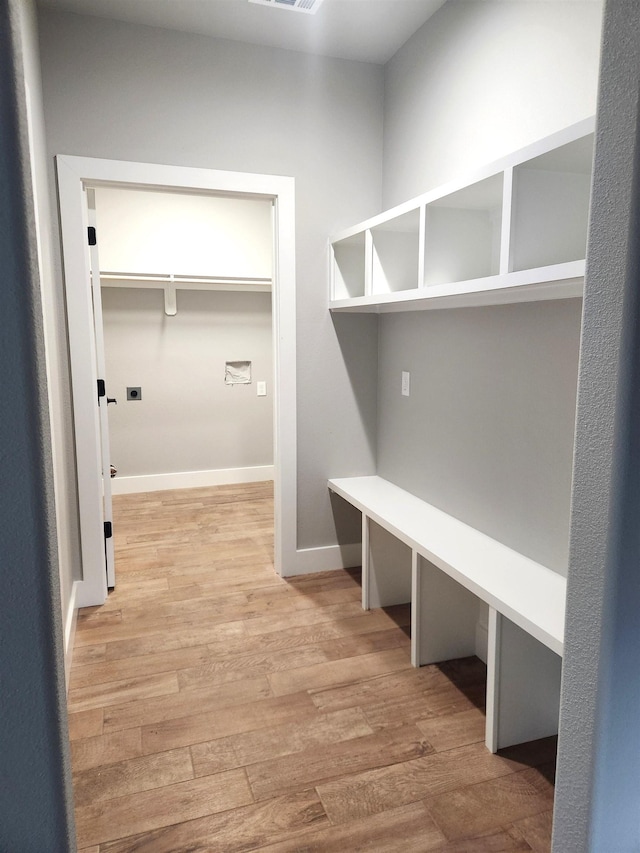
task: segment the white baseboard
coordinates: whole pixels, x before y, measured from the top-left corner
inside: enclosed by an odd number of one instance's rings
[[[327,546],[303,549],[298,549],[295,553],[293,560],[285,560],[285,569],[282,576],[287,577],[361,566],[361,543],[352,544]]]
[[[130,494],[157,491],[256,482],[271,480],[274,478],[274,466],[254,466],[240,468],[208,470],[122,477],[116,477],[111,481],[112,495]]]
[[[72,586],[72,589],[67,611],[64,622],[64,655],[65,673],[66,689],[68,692],[69,684],[69,677],[71,669],[78,611],[77,601],[77,597],[80,581],[75,581]]]

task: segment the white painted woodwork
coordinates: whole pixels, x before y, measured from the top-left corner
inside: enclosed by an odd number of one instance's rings
[[[532,270],[525,270],[448,284],[435,285],[415,290],[338,300],[333,301],[330,306],[332,311],[367,313],[381,313],[485,306],[581,297],[583,293],[585,260],[564,263]]]
[[[192,277],[176,274],[166,274],[162,275],[130,273],[111,271],[101,271],[100,276],[101,286],[106,287],[126,289],[161,289],[164,294],[164,311],[167,316],[175,316],[178,310],[177,301],[177,290],[184,290],[242,292],[270,292],[272,287],[272,280],[263,278],[249,279],[207,276]]]
[[[415,198],[343,232],[333,240],[330,307],[334,311],[379,312],[491,305],[582,296],[590,190],[594,119],[587,119],[479,170],[473,174]]]
[[[370,528],[368,516],[362,511],[362,544],[361,548],[362,576],[362,606],[364,610],[370,610],[370,544],[369,540]]]
[[[378,476],[329,479],[329,488],[355,506],[363,513],[488,604],[501,612],[537,639],[560,655],[563,647],[566,582],[565,578],[449,515]]]
[[[470,177],[425,194],[342,233],[332,245],[333,269],[330,308],[335,311],[384,312],[479,306],[580,297],[583,290],[593,148],[593,122],[591,118],[485,167]],[[418,666],[477,653],[480,616],[488,604],[487,654],[488,668],[486,742],[490,750],[557,733],[567,579],[378,476],[331,479],[328,486],[363,513],[363,606],[371,608],[411,600],[411,661]],[[410,565],[411,585],[406,584]]]
[[[118,476],[112,482],[112,494],[117,495],[156,491],[205,487],[230,484],[260,482],[274,479],[274,468],[270,465],[239,468],[218,469],[125,476]]]
[[[505,276],[512,268],[511,237],[513,229],[513,167],[506,167],[503,173],[503,189],[500,246],[500,256],[498,273]]]
[[[78,587],[75,604],[80,607],[105,603],[107,595],[107,582],[105,568],[102,482],[102,467],[99,416],[97,401],[97,367],[93,310],[90,286],[90,264],[87,237],[88,217],[84,187],[80,177],[69,158],[58,157],[57,162],[58,192],[62,235],[67,317],[69,328],[69,348],[73,397],[78,500],[80,513],[80,535],[83,578]]]
[[[101,292],[99,274],[99,251],[97,243],[89,247],[91,270],[90,283],[92,296],[94,331],[95,337],[97,378],[106,380],[104,332]],[[111,457],[108,412],[107,412],[109,392],[107,387],[105,395],[98,400],[100,433],[103,517],[103,524],[112,523],[113,517],[111,479],[110,475]],[[113,536],[104,539],[107,585],[110,589],[115,587],[115,557],[114,540]],[[87,189],[87,209],[89,226],[97,228],[94,190]]]
[[[481,613],[480,600],[488,604],[486,745],[490,751],[557,733],[567,579],[454,518],[378,476],[331,479],[328,487],[361,511],[363,518],[363,608],[380,607],[411,600],[411,661],[414,667],[476,654],[478,620]]]
[[[492,752],[516,744],[557,734],[558,730],[562,658],[491,607],[489,621],[488,676],[487,697],[486,746]]]

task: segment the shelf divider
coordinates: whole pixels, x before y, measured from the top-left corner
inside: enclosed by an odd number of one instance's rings
[[[500,261],[500,274],[506,274],[512,270],[511,262],[512,253],[511,244],[511,237],[513,225],[513,187],[514,189],[513,176],[514,172],[513,167],[509,167],[504,170],[503,181],[502,229],[501,234]]]

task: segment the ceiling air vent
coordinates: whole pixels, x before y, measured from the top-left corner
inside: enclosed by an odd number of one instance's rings
[[[249,2],[261,5],[276,7],[309,14],[315,14],[324,0],[249,0]]]

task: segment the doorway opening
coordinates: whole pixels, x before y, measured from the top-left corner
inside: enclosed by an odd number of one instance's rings
[[[273,365],[273,449],[275,569],[280,575],[289,575],[296,554],[295,391],[294,180],[289,178],[62,156],[57,161],[72,374],[83,569],[83,580],[77,582],[75,606],[99,605],[106,599],[104,494],[106,477],[101,452],[100,410],[95,388],[99,378],[96,333],[90,285],[90,255],[86,233],[91,221],[87,192],[93,190],[98,197],[108,191],[123,190],[223,199],[268,204],[272,219],[272,307]],[[160,283],[165,317],[168,321],[183,299],[180,276],[197,278],[196,274],[167,270],[169,281]],[[208,295],[196,287],[190,295],[202,299]],[[140,382],[127,387],[145,395]],[[256,375],[255,390],[258,382],[267,384],[267,379]],[[228,362],[246,360],[237,353]],[[112,270],[116,273],[132,273],[136,270]],[[131,396],[129,406],[141,405]],[[236,393],[237,386],[224,389]],[[217,278],[203,273],[200,278]]]
[[[112,495],[117,495],[273,480],[273,346],[271,297],[273,264],[272,200],[99,186],[94,191],[103,329],[104,355],[108,419]],[[115,573],[107,565],[108,587],[114,587]]]

